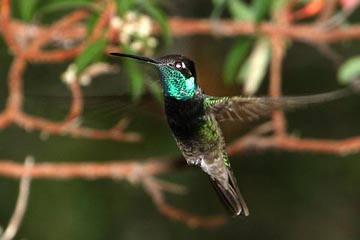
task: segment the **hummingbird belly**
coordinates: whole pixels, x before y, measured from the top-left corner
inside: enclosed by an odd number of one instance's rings
[[[217,179],[223,186],[227,186],[228,180],[227,171],[225,163],[229,161],[225,149],[225,145],[223,136],[218,124],[212,115],[205,115],[196,122],[189,121],[185,122],[182,125],[184,131],[173,131],[174,137],[177,143],[177,144],[188,164],[196,165],[201,167],[203,171],[207,173],[212,179]],[[203,124],[199,124],[200,121]],[[179,130],[179,127],[175,129]],[[184,134],[185,131],[188,134]]]
[[[222,132],[213,114],[207,113],[204,109],[203,99],[192,99],[185,101],[181,101],[170,98],[165,98],[165,109],[168,122],[178,146],[187,162],[189,164],[200,166],[212,179],[217,179],[223,186],[227,186],[228,179],[227,172],[227,167],[228,161],[227,154],[225,150],[225,144]]]

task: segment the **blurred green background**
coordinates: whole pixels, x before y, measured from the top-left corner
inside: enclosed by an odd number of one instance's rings
[[[158,212],[151,199],[140,186],[134,186],[126,181],[102,180],[33,180],[28,209],[16,239],[77,240],[123,239],[127,240],[138,239],[265,239],[269,240],[296,239],[360,240],[360,153],[343,156],[309,153],[290,153],[282,151],[249,152],[248,154],[231,157],[232,166],[250,210],[250,217],[232,219],[226,225],[213,229],[190,228],[182,223],[169,219]],[[179,152],[168,128],[161,108],[151,96],[145,96],[140,104],[123,107],[128,102],[99,103],[88,106],[84,116],[85,123],[91,126],[108,127],[124,116],[132,116],[130,129],[144,134],[144,141],[137,143],[121,143],[113,141],[99,141],[61,136],[50,136],[46,141],[41,140],[37,131],[28,132],[15,126],[4,129],[0,132],[0,158],[22,162],[27,155],[33,155],[36,162],[51,161],[56,162],[107,161],[111,160],[171,156],[180,156]],[[360,96],[352,96],[341,100],[311,107],[287,114],[289,132],[305,137],[339,139],[360,135]],[[221,96],[241,93],[241,87],[237,85],[225,86],[222,79],[223,64],[226,53],[236,39],[207,37],[176,37],[171,47],[162,49],[157,55],[179,53],[190,57],[196,62],[199,84],[207,94]],[[331,62],[311,46],[300,43],[294,43],[285,56],[283,74],[283,91],[285,95],[303,95],[329,91],[341,88],[336,79],[336,71]],[[195,213],[207,215],[225,212],[206,176],[197,168],[189,167],[160,176],[163,179],[186,186],[189,192],[185,195],[167,194],[168,203]],[[67,68],[67,63],[54,65],[44,65],[32,64],[27,68],[25,76],[25,91],[29,93],[57,94],[66,95],[66,88],[59,79],[60,74]],[[13,211],[18,192],[18,180],[0,177],[0,226],[5,227]],[[104,76],[85,89],[89,95],[115,94],[123,91],[127,84],[127,77],[123,73],[117,76]],[[179,1],[169,2],[170,14],[189,17],[207,17],[212,8],[208,1]],[[51,98],[46,104],[27,98],[26,111],[58,119],[66,110],[66,103]],[[6,98],[6,87],[7,72],[12,59],[2,39],[0,39],[0,94]],[[250,130],[260,122],[248,124],[232,123],[222,124],[227,143]],[[357,40],[335,45],[335,49],[346,58],[360,54],[360,44]],[[156,77],[156,72],[150,66],[140,65],[141,69],[151,76]],[[268,82],[267,76],[257,95],[266,95]],[[118,60],[109,58],[108,61],[121,64]],[[1,107],[5,106],[3,97]]]

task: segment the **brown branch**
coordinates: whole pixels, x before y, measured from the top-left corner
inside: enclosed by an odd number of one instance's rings
[[[1,6],[0,11],[1,17],[0,15],[1,22],[2,34],[9,48],[15,53],[20,53],[21,49],[16,40],[15,40],[14,29],[12,29],[12,27],[10,17],[11,10],[10,7],[10,0],[1,0]]]
[[[179,164],[179,160],[184,163],[183,159],[153,160],[151,159],[141,163],[137,160],[130,160],[117,162],[99,163],[38,163],[29,169],[18,163],[7,160],[0,160],[0,175],[15,178],[20,178],[25,175],[35,178],[67,179],[72,178],[95,179],[102,178],[125,179],[133,183],[141,182],[146,190],[152,198],[159,211],[170,218],[184,222],[193,227],[215,227],[224,224],[227,219],[223,216],[204,217],[189,213],[185,211],[172,206],[166,203],[163,193],[164,188],[162,187],[163,183],[155,180],[154,176],[162,173],[171,171],[177,168],[183,164]]]
[[[217,22],[219,27],[215,34],[226,37],[227,36],[252,35],[257,33],[267,35],[276,35],[280,34],[288,38],[301,41],[310,42],[334,42],[360,38],[360,25],[352,25],[348,27],[343,27],[329,31],[306,24],[300,24],[283,26],[275,23],[265,22],[262,23],[257,26],[249,22],[235,22],[231,20],[222,20]],[[193,35],[206,35],[213,34],[213,23],[207,19],[171,18],[169,21],[170,27],[174,35],[179,37]]]
[[[13,178],[21,178],[24,174],[28,174],[32,179],[39,178],[61,179],[80,178],[91,179],[106,178],[120,179],[129,178],[133,178],[138,175],[138,170],[141,166],[142,171],[149,175],[157,175],[171,170],[177,167],[178,163],[176,160],[169,161],[161,160],[154,161],[156,160],[149,159],[143,163],[140,163],[138,159],[133,160],[117,161],[102,163],[91,162],[73,163],[35,163],[31,169],[26,169],[22,164],[8,160],[0,160],[0,175]]]
[[[152,198],[154,203],[155,203],[161,213],[168,217],[185,223],[192,227],[196,227],[213,228],[225,224],[227,220],[225,216],[220,215],[218,216],[204,217],[189,213],[185,211],[172,206],[166,203],[162,192],[154,178],[149,176],[145,176],[143,183],[145,188]]]
[[[131,182],[142,182],[147,192],[149,193],[160,212],[169,217],[186,223],[191,226],[208,227],[213,227],[221,225],[226,222],[226,218],[222,216],[204,217],[189,213],[185,211],[172,206],[166,203],[160,186],[154,182],[153,176],[175,170],[185,162],[183,159],[174,159],[170,160],[149,160],[142,163],[138,160],[131,160],[116,162],[98,163],[94,162],[72,163],[37,163],[31,169],[27,169],[22,165],[13,161],[5,160],[0,160],[0,175],[13,178],[21,178],[25,173],[33,178],[68,179],[73,178],[92,179],[105,178],[122,179],[126,179]],[[248,151],[252,149],[258,150],[275,149],[304,152],[304,151],[313,152],[343,154],[355,152],[360,150],[360,137],[356,137],[342,140],[312,139],[301,139],[289,136],[278,137],[274,136],[270,137],[253,136],[254,132],[229,145],[227,149],[230,155],[234,155]],[[268,132],[268,125],[263,130],[255,131],[259,134],[263,134],[265,130]]]
[[[65,119],[66,122],[70,122],[76,120],[81,114],[83,110],[83,102],[82,93],[79,82],[78,81],[74,81],[73,83],[69,85],[69,88],[72,94],[72,102],[68,115]]]
[[[24,113],[18,113],[16,119],[15,117],[14,122],[25,129],[30,130],[36,129],[40,130],[45,133],[50,134],[57,134],[70,135],[74,137],[82,137],[94,139],[110,139],[119,141],[130,142],[136,142],[141,140],[141,135],[137,133],[133,132],[125,132],[124,130],[128,123],[129,122],[125,119],[120,120],[117,125],[109,129],[102,130],[78,126],[76,121],[69,121],[69,119],[65,120],[61,122],[55,122],[39,117],[32,116]]]
[[[270,96],[275,97],[281,97],[281,85],[282,79],[281,75],[282,71],[282,62],[284,57],[285,51],[285,37],[281,33],[276,35],[272,35],[270,39],[271,40],[272,50],[270,68],[270,81],[269,92]],[[274,111],[272,118],[273,118],[275,134],[279,136],[286,134],[286,123],[284,113],[282,110]],[[288,26],[289,24],[287,14],[289,5],[285,5],[284,9],[279,10],[275,15],[276,22],[280,25]]]
[[[346,139],[340,140],[318,139],[313,139],[299,138],[292,136],[283,136],[279,137],[275,135],[269,137],[249,136],[239,139],[228,145],[228,151],[230,155],[239,154],[251,150],[258,150],[275,149],[288,151],[301,152],[309,152],[331,154],[338,154],[342,155],[347,154],[358,152],[360,151],[360,137],[358,136]]]
[[[273,36],[271,39],[272,47],[272,51],[270,67],[270,81],[269,92],[270,96],[275,97],[281,97],[281,81],[282,63],[284,52],[284,41],[280,34],[279,36]],[[284,135],[286,131],[286,123],[284,113],[282,110],[278,110],[273,113],[274,128],[277,135]]]
[[[66,31],[66,29],[70,28],[78,22],[85,19],[88,15],[86,11],[82,10],[77,10],[59,20],[54,23],[48,28],[47,27],[47,31],[43,31],[35,37],[31,43],[31,47],[27,49],[27,58],[30,60],[35,57],[35,59],[36,59],[38,52],[43,52],[42,47],[43,47],[49,42],[51,42],[52,36],[57,34],[58,33]],[[45,50],[46,52],[49,50]]]
[[[15,57],[10,69],[8,77],[9,96],[6,108],[4,112],[0,114],[0,128],[4,128],[11,123],[15,123],[24,128],[29,130],[38,129],[44,133],[61,134],[70,134],[73,136],[97,139],[111,139],[121,141],[127,141],[132,142],[140,140],[140,135],[136,133],[128,133],[124,132],[128,122],[126,119],[122,120],[112,128],[107,130],[103,130],[80,127],[74,124],[74,120],[81,114],[83,106],[81,90],[79,84],[75,82],[69,86],[73,97],[73,101],[68,115],[63,122],[54,122],[42,118],[29,115],[22,112],[23,95],[22,90],[23,75],[28,61],[40,60],[43,57],[48,58],[47,54],[47,50],[40,49],[46,45],[51,36],[57,31],[63,31],[73,25],[73,23],[83,19],[88,15],[82,10],[74,12],[54,23],[48,31],[44,31],[27,46],[19,51],[16,50],[20,46],[11,38],[5,38],[9,46],[13,44],[15,52]],[[93,31],[88,40],[76,47],[76,51],[69,50],[73,54],[77,55],[85,46],[100,37],[105,26],[114,10],[114,3],[110,1],[96,24]],[[3,0],[4,7],[1,10],[2,18],[3,34],[14,35],[8,32],[11,20],[9,14],[9,1]],[[63,52],[60,56],[65,56]],[[53,52],[50,49],[50,54]]]
[[[339,0],[327,0],[325,1],[324,2],[324,7],[316,21],[321,23],[327,21],[334,13],[336,9],[337,3],[338,5]]]
[[[106,178],[132,178],[136,173],[139,166],[141,166],[144,172],[148,175],[156,175],[170,172],[177,169],[186,163],[182,158],[177,159],[159,160],[149,160],[144,162],[137,159],[132,160],[107,162],[107,163],[86,162],[78,163],[36,163],[31,169],[27,170],[22,164],[7,160],[0,160],[0,175],[13,178],[21,178],[25,173],[34,178],[66,179],[71,178],[83,178],[87,179]],[[283,136],[279,137],[273,136],[260,136],[269,132],[269,125],[263,125],[253,132],[229,144],[227,148],[229,155],[235,155],[253,150],[262,151],[269,149],[274,149],[299,152],[308,152],[334,154],[344,155],[360,151],[360,136],[339,140],[298,138],[293,136]]]
[[[356,24],[329,30],[310,24],[303,24],[283,25],[276,23],[266,22],[256,25],[250,22],[237,22],[225,19],[217,21],[218,30],[214,32],[213,22],[208,19],[197,19],[173,17],[169,19],[169,24],[173,35],[177,37],[199,35],[217,35],[227,37],[232,37],[240,35],[248,35],[261,34],[270,36],[280,34],[294,40],[309,42],[335,42],[353,39],[360,39],[360,25]],[[23,29],[32,28],[32,34],[45,34],[42,32],[48,32],[51,27],[35,26],[28,26],[27,24],[14,21],[10,24],[6,14],[6,7],[3,6],[0,26],[3,26],[0,30],[7,41],[7,43],[13,50],[15,44],[14,35],[18,38],[24,37],[24,32],[30,32]],[[48,41],[58,41],[58,42],[83,39],[87,33],[85,25],[73,24],[65,29],[53,29],[53,33]],[[68,50],[62,49],[44,51],[38,56],[33,56],[38,61],[62,61],[76,56],[83,48],[82,44]],[[108,19],[111,7],[108,13],[105,11],[103,17],[99,23],[99,26],[103,26]],[[100,27],[96,29],[90,39],[94,39],[98,35]],[[156,30],[159,34],[161,28],[155,24]],[[12,27],[10,32],[9,25]]]
[[[124,119],[112,128],[107,130],[94,129],[76,126],[72,120],[80,113],[82,108],[79,96],[81,95],[79,86],[74,83],[71,87],[72,93],[74,94],[73,98],[74,100],[67,118],[61,122],[55,122],[23,113],[21,109],[23,97],[22,90],[22,76],[26,66],[26,60],[23,54],[14,59],[14,62],[11,66],[9,74],[9,91],[10,95],[8,101],[6,109],[0,116],[0,128],[4,128],[9,124],[13,122],[24,128],[29,130],[38,129],[46,133],[59,134],[68,134],[79,137],[86,137],[96,139],[111,139],[121,141],[127,141],[131,142],[140,140],[141,136],[137,133],[123,132],[128,122]]]

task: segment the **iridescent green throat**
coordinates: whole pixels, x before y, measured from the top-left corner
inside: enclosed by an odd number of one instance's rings
[[[188,77],[179,71],[177,71],[167,66],[159,66],[159,70],[162,82],[162,86],[163,90],[165,96],[169,96],[175,98],[179,100],[186,100],[193,97],[197,89],[196,80],[194,76],[190,76]]]

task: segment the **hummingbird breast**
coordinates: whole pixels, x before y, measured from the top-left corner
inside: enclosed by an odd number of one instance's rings
[[[227,163],[227,155],[225,149],[225,145],[222,133],[218,124],[213,115],[206,112],[204,106],[204,99],[199,96],[186,100],[179,100],[167,97],[165,99],[165,110],[167,117],[168,123],[172,131],[179,148],[189,164],[199,165],[210,177],[219,181],[225,186],[227,185],[227,172],[225,163]]]
[[[197,99],[179,100],[169,97],[165,97],[165,110],[168,122],[169,125],[173,133],[176,138],[182,141],[186,141],[194,139],[197,135],[202,126],[206,123],[205,110],[203,104],[203,99]]]

